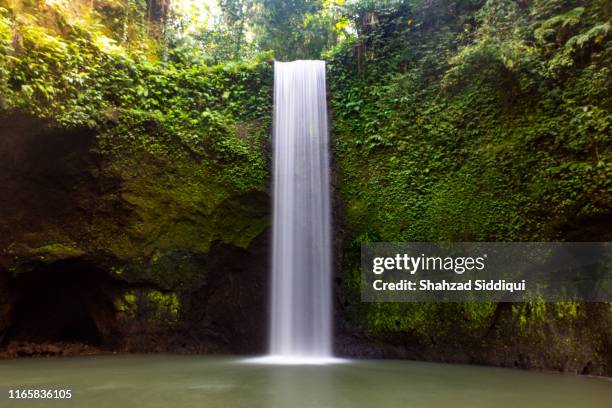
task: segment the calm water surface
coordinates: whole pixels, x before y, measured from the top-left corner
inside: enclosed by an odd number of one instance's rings
[[[349,361],[335,365],[283,366],[248,363],[238,358],[216,358],[197,356],[135,356],[131,355],[68,358],[0,360],[0,406],[23,407],[134,407],[138,408],[157,407],[179,408],[184,407],[289,407],[472,407],[555,407],[612,407],[612,380],[481,367],[402,361]],[[74,398],[64,401],[10,401],[7,396],[9,388],[70,388]]]

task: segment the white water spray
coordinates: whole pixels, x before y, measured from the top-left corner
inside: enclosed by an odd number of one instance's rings
[[[274,137],[273,234],[270,355],[266,359],[272,362],[303,363],[324,362],[331,359],[332,320],[331,299],[331,228],[329,172],[329,139],[326,97],[325,63],[321,61],[296,61],[287,63],[275,62],[274,91]]]

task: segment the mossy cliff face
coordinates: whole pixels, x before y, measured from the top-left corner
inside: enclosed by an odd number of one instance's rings
[[[4,114],[2,132],[3,183],[6,192],[2,199],[3,222],[2,227],[3,267],[16,274],[27,272],[35,262],[51,263],[67,259],[90,257],[113,263],[113,273],[127,281],[147,281],[168,290],[189,287],[204,282],[205,274],[200,268],[164,273],[183,253],[201,255],[209,252],[213,244],[229,244],[244,249],[267,228],[269,221],[268,198],[265,178],[247,188],[239,189],[220,180],[221,165],[216,170],[202,158],[176,152],[171,156],[155,155],[127,143],[122,146],[120,155],[100,152],[100,136],[89,130],[69,130],[51,127],[44,122],[23,114]],[[175,147],[181,149],[179,142]]]
[[[333,147],[339,170],[339,194],[345,206],[344,219],[339,221],[344,244],[337,285],[339,349],[348,354],[390,356],[584,372],[611,375],[612,310],[609,304],[409,304],[360,302],[360,243],[372,241],[609,241],[612,222],[610,113],[612,87],[609,6],[600,1],[536,1],[532,2],[486,1],[460,2],[459,1],[405,2],[404,7],[372,7],[361,10],[360,38],[339,47],[330,54],[329,77],[333,115]],[[359,347],[353,342],[364,334],[370,337]]]
[[[267,148],[271,110],[271,65],[265,61],[227,67],[197,67],[158,61],[148,55],[153,44],[130,39],[120,46],[112,37],[102,15],[86,15],[97,24],[83,24],[83,18],[71,19],[69,11],[42,5],[30,17],[21,11],[21,2],[0,2],[0,145],[2,194],[0,200],[0,342],[30,340],[32,333],[19,325],[18,319],[53,311],[43,295],[38,306],[30,287],[43,280],[60,297],[74,297],[60,309],[85,309],[80,323],[96,327],[73,338],[130,350],[262,351],[264,346],[269,208]],[[68,286],[97,287],[89,300],[61,286],[71,276]],[[61,340],[50,332],[48,341]]]
[[[218,294],[217,305],[263,326],[266,280],[267,247],[253,244],[255,240],[267,242],[265,232],[269,223],[269,202],[265,178],[247,187],[238,188],[220,180],[224,167],[209,164],[201,157],[181,152],[181,143],[175,143],[176,151],[171,158],[152,153],[125,142],[120,153],[105,153],[101,147],[103,135],[87,130],[58,128],[28,115],[9,113],[2,116],[0,155],[3,161],[1,210],[0,266],[4,279],[3,290],[18,288],[21,280],[45,270],[57,270],[58,265],[83,264],[82,274],[87,275],[93,270],[102,270],[111,278],[114,289],[107,300],[122,299],[122,293],[136,293],[129,313],[119,313],[119,322],[100,323],[132,331],[132,320],[153,319],[140,330],[145,332],[159,324],[176,326],[194,317],[187,310],[197,313],[209,306],[215,314],[214,307],[206,298],[197,309],[191,298],[212,285]],[[137,349],[148,348],[147,344],[138,344],[139,335],[115,333],[107,340],[115,344],[122,337]],[[3,300],[16,305],[29,289],[9,290]],[[13,339],[10,328],[14,310],[4,312],[7,340]],[[263,338],[263,327],[251,327],[248,335]],[[254,309],[257,316],[247,316],[234,308]],[[158,319],[167,309],[172,311],[168,318]],[[261,341],[250,346],[263,347]],[[167,305],[163,297],[174,301]],[[231,349],[239,344],[224,345]],[[220,324],[219,333],[226,329]],[[144,301],[146,306],[135,307]]]

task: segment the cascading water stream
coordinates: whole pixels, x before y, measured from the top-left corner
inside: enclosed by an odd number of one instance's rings
[[[291,62],[275,62],[274,89],[274,126],[273,145],[274,153],[272,287],[271,302],[270,358],[279,362],[313,362],[331,359],[332,320],[331,299],[331,226],[329,172],[329,139],[326,95],[325,61],[295,61]]]

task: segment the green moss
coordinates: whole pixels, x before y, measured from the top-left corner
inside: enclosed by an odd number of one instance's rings
[[[126,291],[122,296],[115,299],[114,304],[116,310],[122,313],[131,318],[135,317],[137,310],[137,298],[136,294],[132,291]]]
[[[267,193],[262,192],[266,184],[252,184],[245,193],[219,178],[215,171],[215,165],[202,158],[189,155],[176,144],[165,145],[164,150],[155,154],[139,146],[135,146],[118,136],[113,145],[124,147],[109,154],[110,160],[105,171],[114,178],[122,180],[121,194],[110,194],[101,201],[99,210],[93,220],[91,233],[95,240],[96,251],[106,252],[113,257],[124,261],[128,266],[122,275],[123,279],[152,281],[164,288],[191,287],[205,281],[206,272],[197,258],[208,252],[213,242],[221,242],[245,248],[269,225]]]
[[[158,290],[146,289],[138,289],[124,292],[121,296],[115,299],[115,309],[122,314],[122,318],[133,319],[137,317],[142,318],[156,325],[170,325],[175,324],[179,320],[181,308],[179,297],[175,292],[163,292]]]
[[[178,321],[180,312],[180,301],[178,295],[173,292],[164,292],[156,290],[141,289],[125,291],[121,296],[115,299],[115,307],[117,311],[123,314],[125,318],[132,319],[139,317],[143,318],[154,324],[173,324]]]
[[[158,291],[149,291],[146,296],[153,306],[155,310],[155,316],[156,320],[177,321],[179,316],[180,306],[178,296],[174,293],[165,293]]]
[[[597,2],[583,2],[578,9],[572,2],[556,2],[553,10],[537,11],[543,3],[531,4],[524,11],[512,3],[492,1],[472,4],[454,15],[440,9],[434,22],[410,9],[376,9],[379,25],[366,29],[356,41],[336,48],[329,56],[329,79],[333,112],[334,155],[339,166],[341,194],[346,207],[345,228],[346,245],[343,269],[351,319],[373,332],[404,332],[441,333],[457,318],[477,333],[489,327],[495,317],[495,304],[453,305],[360,304],[359,245],[369,241],[519,241],[564,240],[567,225],[581,225],[581,220],[611,212],[610,171],[612,161],[609,117],[612,100],[609,91],[612,50],[607,40],[605,13]],[[520,333],[540,333],[550,319],[561,325],[581,318],[576,305],[545,306],[539,302],[514,307],[512,317]],[[416,22],[411,27],[395,23],[410,18]],[[588,238],[606,240],[606,236]]]
[[[44,262],[49,263],[61,260],[81,257],[85,252],[73,244],[54,243],[34,248],[30,248],[27,255],[32,256]]]

